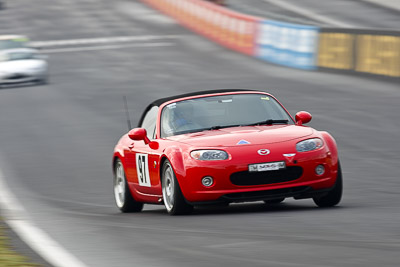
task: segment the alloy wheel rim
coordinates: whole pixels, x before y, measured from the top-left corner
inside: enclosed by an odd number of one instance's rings
[[[174,205],[174,179],[171,167],[169,165],[164,172],[163,187],[163,195],[164,203],[168,211],[172,210],[172,209]]]
[[[118,163],[116,168],[114,182],[114,192],[116,203],[118,207],[122,207],[124,205],[125,199],[125,177],[123,168],[121,163]]]

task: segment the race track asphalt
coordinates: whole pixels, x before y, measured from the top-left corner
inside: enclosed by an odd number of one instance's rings
[[[398,25],[400,25],[400,3],[395,4],[395,1],[381,0],[341,0],[329,1],[307,0],[249,0],[245,1],[239,0],[225,0],[229,8],[243,13],[265,18],[272,20],[276,20],[299,24],[315,25],[325,27],[337,27],[371,29],[377,29],[398,30]],[[389,8],[386,6],[392,6],[396,8]]]
[[[33,41],[74,40],[81,38],[107,38],[108,41],[62,42],[58,45],[49,43],[41,50],[49,55],[50,81],[48,85],[17,86],[0,89],[0,167],[9,186],[36,225],[88,266],[104,267],[115,266],[330,266],[397,266],[400,246],[399,169],[400,152],[399,137],[400,88],[397,82],[344,75],[296,70],[268,64],[224,49],[187,31],[171,20],[133,0],[79,0],[73,1],[21,0],[7,2],[7,9],[0,11],[0,33],[22,33],[30,36]],[[169,216],[163,206],[146,205],[143,212],[136,214],[120,214],[113,201],[111,162],[112,150],[120,136],[127,131],[122,96],[127,95],[132,120],[136,123],[145,105],[157,98],[188,92],[219,88],[251,88],[269,91],[282,101],[292,115],[301,110],[308,110],[314,116],[309,126],[330,132],[337,140],[344,178],[344,196],[340,206],[328,209],[317,208],[311,200],[296,201],[288,198],[282,205],[267,206],[260,202],[198,209],[190,216]],[[127,43],[110,37],[135,36]]]

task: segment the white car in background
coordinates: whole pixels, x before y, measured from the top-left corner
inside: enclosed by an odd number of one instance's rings
[[[34,82],[42,84],[46,83],[48,78],[48,65],[45,59],[48,58],[41,54],[37,50],[30,48],[15,48],[13,49],[0,50],[0,86],[10,84],[21,83]]]

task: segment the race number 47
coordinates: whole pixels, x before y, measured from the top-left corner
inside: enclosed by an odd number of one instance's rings
[[[147,154],[143,154],[137,153],[136,156],[136,166],[138,178],[139,185],[142,186],[151,187],[149,172],[148,161],[148,155]]]

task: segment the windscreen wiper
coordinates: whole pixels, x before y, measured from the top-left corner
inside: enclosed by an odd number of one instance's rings
[[[246,125],[248,126],[259,125],[264,125],[281,124],[288,124],[289,121],[287,120],[278,120],[268,119],[268,120],[255,123],[251,124]]]
[[[178,131],[173,134],[176,135],[192,133],[199,132],[203,131],[216,130],[224,128],[237,127],[242,126],[244,125],[226,125],[222,126],[218,125],[219,126],[214,126],[205,128],[195,129],[191,129],[182,131]]]
[[[241,125],[237,124],[239,125],[222,125],[224,126],[219,125],[206,128],[202,129],[203,131],[210,130],[216,130],[225,128],[236,127],[243,126]]]

